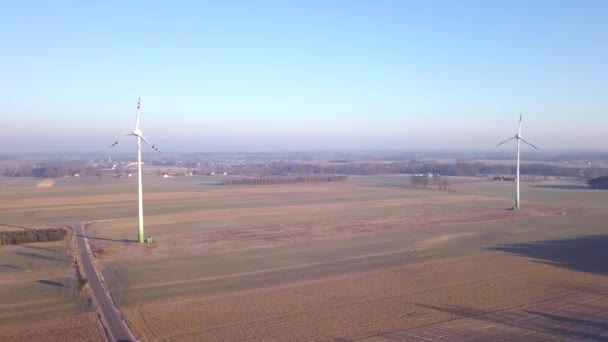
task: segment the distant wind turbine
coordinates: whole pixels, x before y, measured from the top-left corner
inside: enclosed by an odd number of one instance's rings
[[[138,158],[137,162],[138,170],[138,203],[139,207],[138,218],[138,239],[139,243],[143,243],[144,241],[143,207],[142,185],[141,148],[141,142],[142,140],[149,145],[156,151],[160,153],[160,151],[144,137],[142,132],[140,128],[140,98],[138,98],[138,103],[137,107],[135,128],[134,131],[125,136],[135,136],[137,139],[137,152]],[[117,145],[119,141],[116,141],[108,147],[111,148]]]
[[[502,145],[511,140],[516,139],[517,141],[517,152],[516,175],[516,192],[515,205],[512,209],[518,210],[520,207],[520,140],[538,150],[539,148],[534,145],[526,140],[521,136],[522,122],[522,115],[520,114],[519,126],[517,134],[496,145],[497,146]]]

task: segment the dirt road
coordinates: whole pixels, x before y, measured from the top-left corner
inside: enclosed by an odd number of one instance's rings
[[[104,327],[108,332],[112,341],[135,341],[135,339],[123,320],[121,316],[115,307],[113,302],[100,279],[98,274],[92,263],[88,251],[86,238],[84,234],[82,224],[76,224],[72,226],[76,235],[78,252],[79,258],[84,270],[84,273],[90,286],[93,298],[99,309]]]

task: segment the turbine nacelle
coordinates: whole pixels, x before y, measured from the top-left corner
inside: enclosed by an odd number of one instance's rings
[[[517,133],[513,136],[497,144],[496,146],[499,146],[504,144],[512,140],[516,140],[517,142],[521,141],[538,150],[539,150],[539,148],[522,137],[521,132],[522,125],[521,127],[521,125],[522,117],[520,113],[520,118],[519,125]]]
[[[156,151],[160,153],[162,152],[154,145],[143,136],[143,132],[142,131],[139,127],[140,123],[140,101],[138,98],[138,103],[136,116],[136,120],[135,129],[130,133],[126,134],[126,136],[134,136],[139,138],[149,145]],[[118,141],[115,141],[114,143],[109,146],[109,148],[112,148],[118,144]]]

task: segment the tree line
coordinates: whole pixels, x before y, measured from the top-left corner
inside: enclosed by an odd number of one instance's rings
[[[588,182],[589,187],[592,189],[608,189],[608,176],[602,176],[604,177],[599,177],[591,179]]]
[[[402,173],[407,174],[424,174],[429,173],[450,176],[506,175],[515,174],[515,166],[478,163],[459,162],[451,163],[399,162],[384,163],[380,162],[357,162],[338,164],[307,163],[287,161],[275,161],[268,165],[269,170],[272,175],[307,174],[313,175],[324,174],[365,175],[394,174]],[[581,178],[592,178],[602,176],[608,176],[608,168],[598,167],[577,167],[538,163],[521,165],[519,172],[523,175],[547,176]]]
[[[338,182],[347,180],[347,176],[337,175],[329,175],[325,176],[307,176],[285,177],[259,177],[255,178],[245,177],[228,177],[223,179],[223,185],[264,185],[283,184],[306,183],[329,182]]]
[[[34,164],[5,165],[1,171],[3,176],[14,177],[26,177],[49,178],[60,178],[77,174],[84,176],[96,176],[100,168],[91,166],[84,166],[82,162],[72,161],[54,161],[52,162],[42,162]]]
[[[14,231],[0,231],[0,246],[9,245],[15,245],[36,242],[57,241],[64,240],[66,236],[66,232],[64,229],[50,228],[43,229],[30,229]]]
[[[422,174],[429,173],[450,176],[507,175],[515,175],[515,165],[474,163],[469,162],[438,163],[421,161],[377,162],[364,162],[328,163],[282,160],[278,161],[262,162],[252,165],[230,165],[221,168],[230,173],[264,178],[269,177],[300,175],[318,176],[323,175],[371,175],[394,174]],[[35,163],[8,164],[1,166],[0,173],[5,176],[22,177],[59,178],[73,175],[77,173],[83,176],[101,176],[101,167],[89,166],[83,161],[58,160]],[[532,176],[546,176],[580,178],[590,179],[608,175],[608,168],[600,167],[566,166],[555,164],[537,163],[521,165],[522,180],[525,175]],[[189,170],[195,174],[208,173],[206,169],[201,167],[193,167]],[[113,172],[119,173],[129,171],[119,165]]]
[[[448,191],[451,186],[448,180],[444,178],[437,174],[434,174],[430,177],[429,174],[415,174],[410,177],[410,182],[412,187],[423,189],[427,189],[431,182],[435,187],[436,185],[438,191]]]

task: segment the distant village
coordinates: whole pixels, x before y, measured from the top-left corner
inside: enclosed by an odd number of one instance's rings
[[[261,153],[257,154],[218,154],[166,155],[145,158],[141,168],[144,174],[167,178],[202,175],[220,177],[251,177],[260,178],[295,177],[327,175],[362,175],[407,174],[429,179],[433,182],[439,182],[442,176],[484,177],[497,181],[511,182],[515,180],[515,167],[511,163],[496,159],[467,160],[442,156],[438,158],[422,158],[418,155],[408,155],[400,156],[364,154],[296,154]],[[126,156],[114,156],[96,157],[70,156],[72,157],[36,158],[6,158],[0,161],[0,173],[7,177],[75,178],[86,177],[129,179],[137,176],[137,162]],[[585,180],[608,175],[608,165],[602,157],[597,160],[557,160],[551,161],[545,160],[524,162],[521,167],[521,181],[536,182],[558,178]]]

